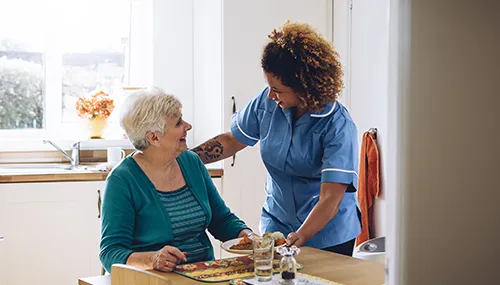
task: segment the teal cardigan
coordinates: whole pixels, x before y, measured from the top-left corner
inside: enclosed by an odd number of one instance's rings
[[[128,156],[110,172],[107,178],[103,199],[102,208],[100,259],[105,269],[110,273],[112,264],[125,264],[129,256],[134,252],[156,251],[173,242],[173,234],[170,220],[167,212],[159,198],[155,187],[132,157]],[[197,155],[190,151],[185,151],[176,158],[186,182],[203,209],[207,217],[205,225],[209,232],[218,240],[226,241],[237,237],[241,230],[248,228],[245,223],[229,210],[220,196],[207,170]],[[203,241],[209,248],[209,258],[214,259],[213,248],[208,237],[204,231]]]

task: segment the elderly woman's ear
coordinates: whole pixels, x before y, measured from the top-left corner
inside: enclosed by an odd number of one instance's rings
[[[156,132],[155,132],[150,131],[146,133],[146,139],[149,143],[150,145],[152,144],[156,144],[154,143],[158,142],[159,138]]]

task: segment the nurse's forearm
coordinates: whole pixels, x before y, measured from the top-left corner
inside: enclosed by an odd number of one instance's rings
[[[316,234],[327,225],[330,220],[333,219],[338,212],[340,203],[347,187],[347,185],[335,183],[322,183],[321,190],[320,199],[297,232],[304,237],[304,242],[308,240]]]
[[[232,132],[227,132],[210,139],[196,147],[190,150],[197,154],[203,162],[205,164],[216,162],[232,156],[237,152],[242,149],[246,147],[246,145],[240,143],[231,133]]]
[[[308,240],[316,234],[327,225],[330,220],[334,218],[338,211],[338,206],[332,207],[332,205],[328,205],[329,202],[324,201],[324,202],[319,201],[313,209],[305,221],[302,225],[297,232],[304,237],[304,242]]]

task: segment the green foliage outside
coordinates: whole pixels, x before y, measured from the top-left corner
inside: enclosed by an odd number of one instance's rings
[[[41,64],[34,63],[19,59],[9,59],[5,56],[0,58],[0,129],[42,128],[43,124],[44,103],[43,88],[44,84],[43,75],[43,68]]]

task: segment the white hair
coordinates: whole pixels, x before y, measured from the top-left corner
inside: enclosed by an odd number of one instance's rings
[[[144,150],[149,147],[149,143],[146,138],[147,132],[158,132],[163,134],[167,123],[167,119],[180,113],[182,105],[178,98],[173,95],[166,93],[158,87],[153,87],[135,92],[127,97],[122,108],[120,119],[120,125],[125,131],[128,138],[137,150]]]

